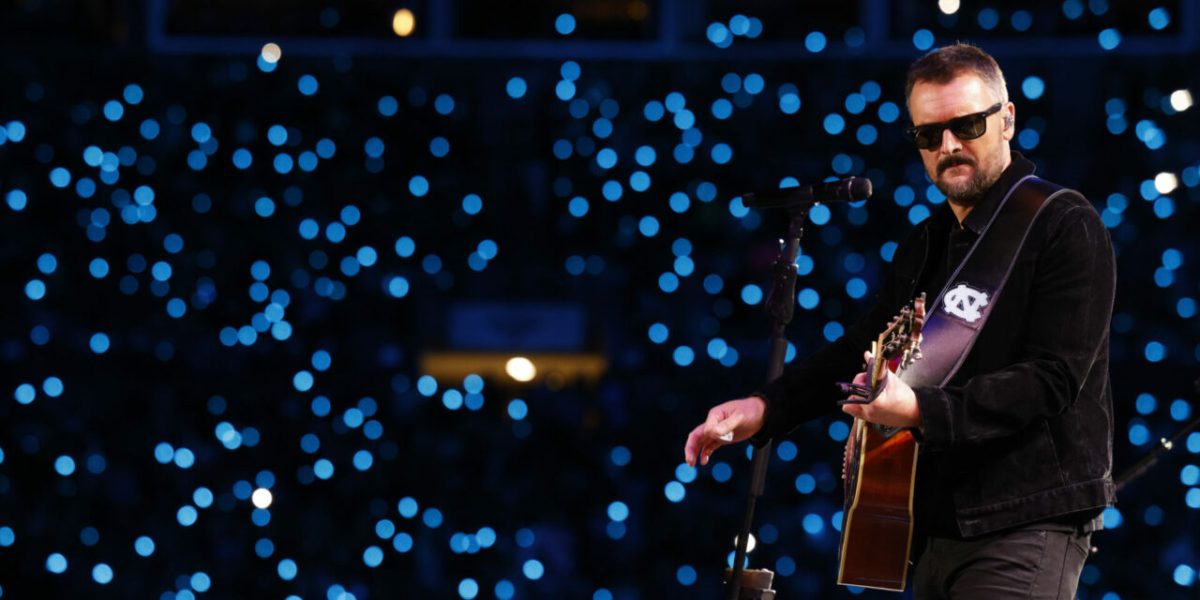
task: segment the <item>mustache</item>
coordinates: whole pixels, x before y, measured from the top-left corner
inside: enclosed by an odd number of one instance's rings
[[[952,155],[940,161],[937,166],[937,172],[939,175],[947,169],[961,165],[976,166],[976,161],[966,156]]]

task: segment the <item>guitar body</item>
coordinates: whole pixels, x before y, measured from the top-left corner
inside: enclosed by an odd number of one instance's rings
[[[918,454],[918,445],[911,430],[879,425],[855,418],[845,448],[843,470],[845,497],[838,579],[839,584],[897,591],[905,590],[913,528],[913,495]],[[868,386],[857,386],[855,393],[865,398],[858,403],[869,403],[887,383],[888,372],[905,368],[920,358],[920,334],[925,318],[924,294],[914,300],[913,308],[904,308],[872,346],[872,362],[867,364]]]
[[[844,512],[838,581],[840,585],[851,585],[903,592],[905,588],[913,528],[912,509],[912,496],[917,464],[917,443],[910,431],[903,429],[889,432],[859,419],[855,419],[847,442],[846,499]]]

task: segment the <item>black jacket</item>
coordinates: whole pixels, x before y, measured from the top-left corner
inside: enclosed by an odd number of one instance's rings
[[[1080,195],[1072,193],[1049,204],[1033,224],[1012,273],[967,359],[947,386],[914,388],[923,421],[914,506],[920,531],[931,535],[972,537],[1032,522],[1087,520],[1115,500],[1111,473],[1113,424],[1109,369],[1109,331],[1115,284],[1114,258],[1108,232],[1093,207]],[[783,435],[804,421],[832,412],[841,396],[834,383],[851,380],[862,368],[862,354],[899,309],[922,291],[935,299],[946,279],[1011,187],[1035,167],[1015,151],[1011,165],[960,226],[949,207],[944,205],[916,227],[895,252],[891,268],[872,308],[837,340],[787,368],[782,376],[756,393],[768,401],[765,424],[757,440]]]

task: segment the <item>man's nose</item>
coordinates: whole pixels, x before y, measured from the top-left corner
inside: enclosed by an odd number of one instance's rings
[[[944,154],[951,154],[962,149],[962,141],[956,136],[952,132],[949,128],[942,131],[942,143],[940,147],[940,152]]]

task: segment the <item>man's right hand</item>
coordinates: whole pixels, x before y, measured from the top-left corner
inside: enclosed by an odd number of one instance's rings
[[[740,442],[750,438],[762,428],[766,404],[764,400],[756,395],[750,397],[728,401],[710,409],[706,421],[698,426],[689,434],[684,451],[687,464],[694,467],[698,463],[705,466],[713,452],[722,446]]]

